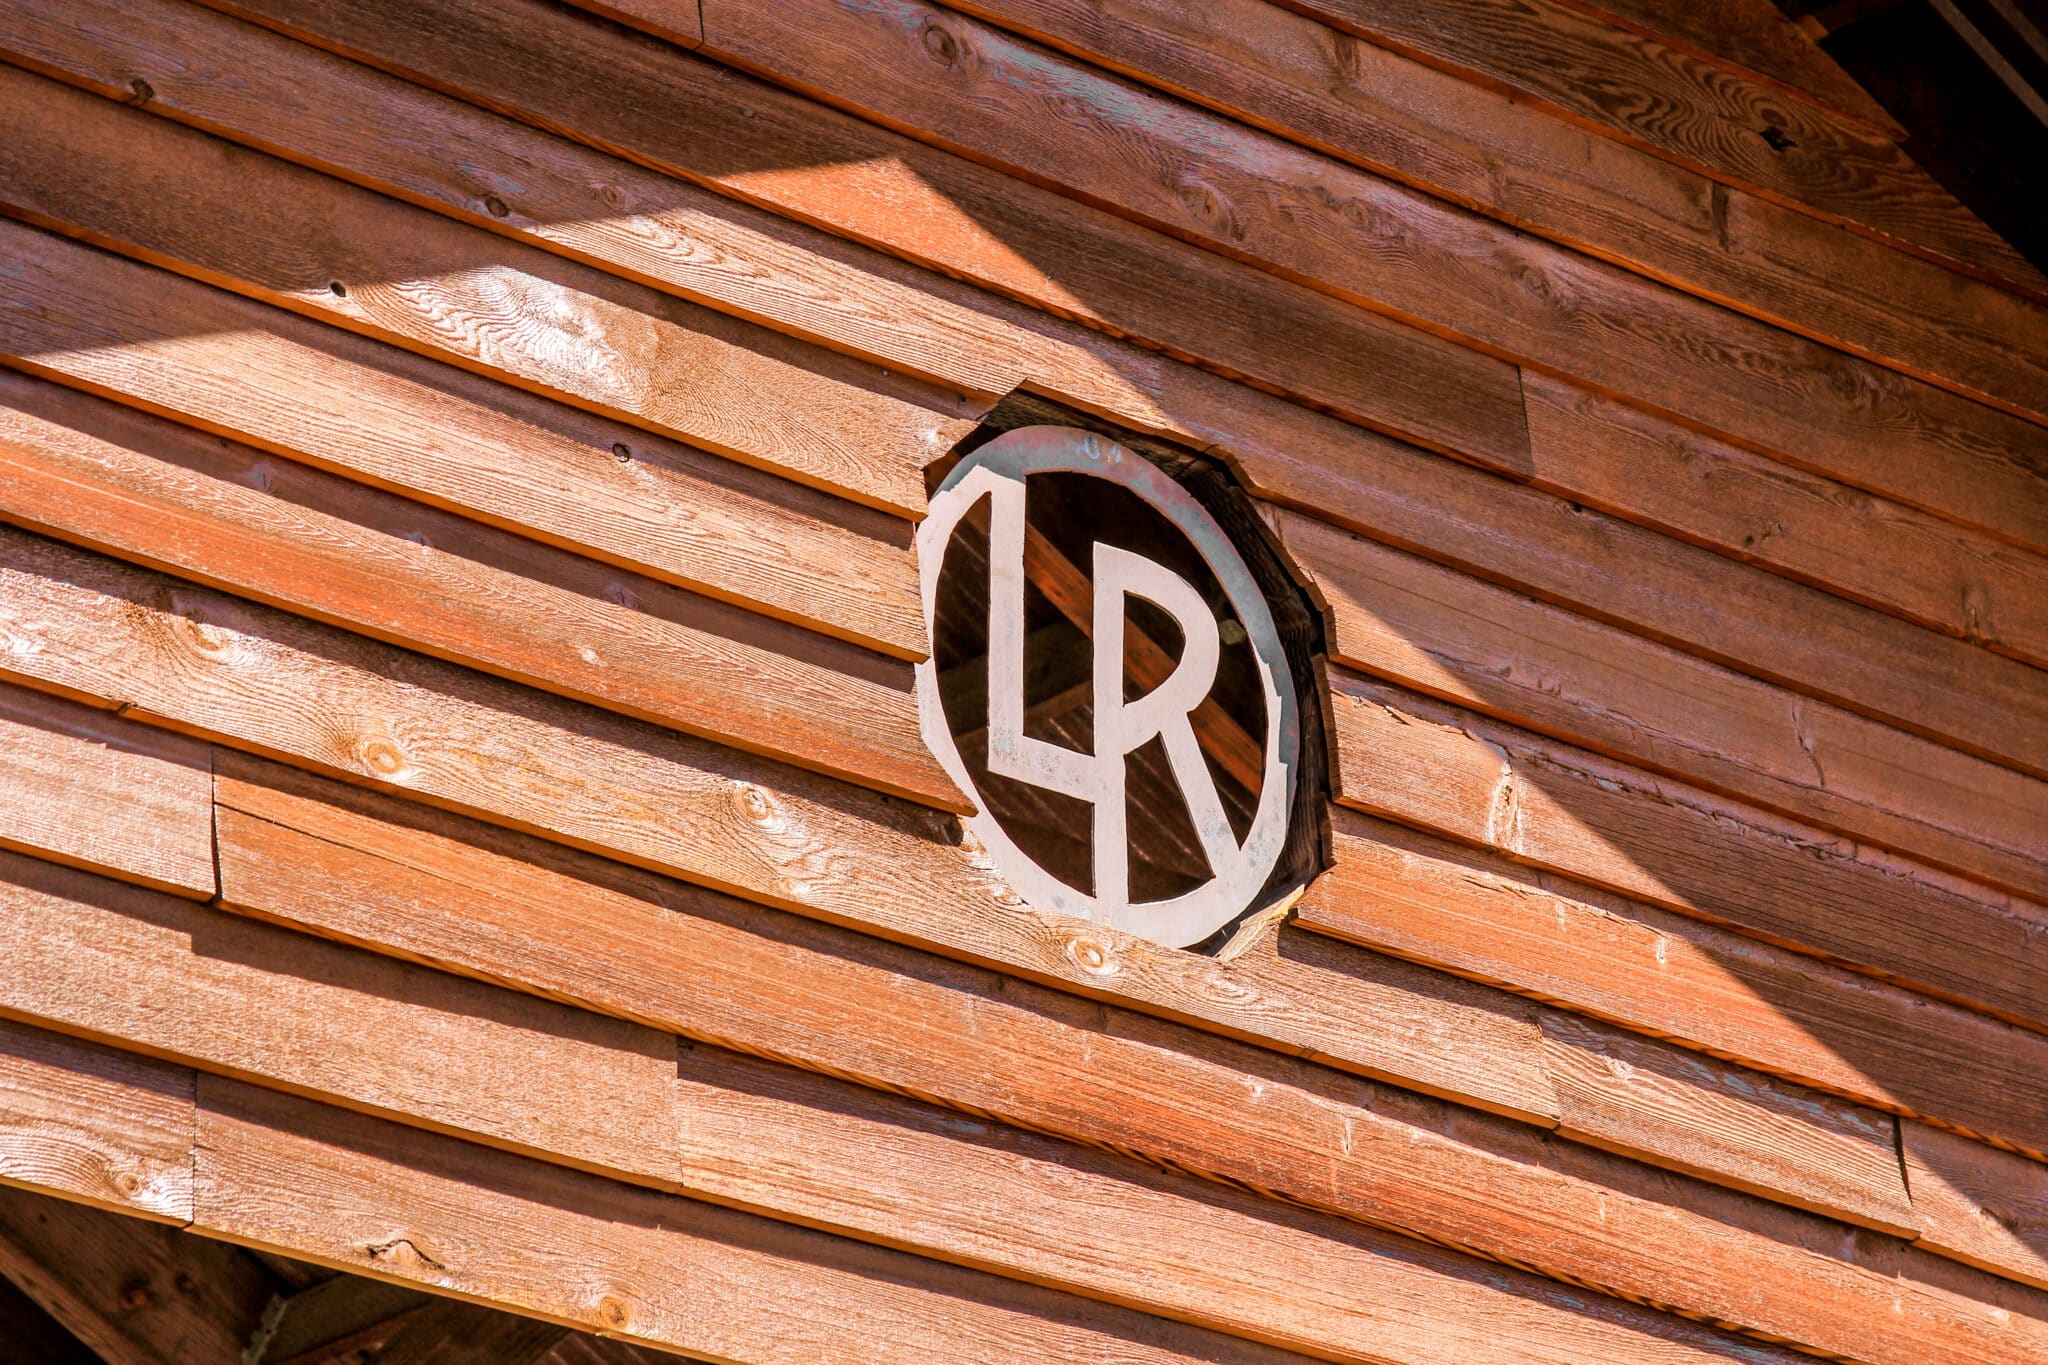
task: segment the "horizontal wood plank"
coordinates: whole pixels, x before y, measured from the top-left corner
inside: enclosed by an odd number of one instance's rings
[[[1793,1205],[1910,1239],[1919,1223],[1902,1177],[1893,1116],[1827,1097],[1744,1068],[1553,1009],[1542,1016],[1547,1060],[1560,1097],[1560,1133]]]
[[[27,858],[0,854],[0,925],[10,969],[0,987],[0,1012],[23,1022],[111,1042],[187,1065],[246,1076],[522,1150],[540,1150],[584,1166],[664,1179],[670,1117],[666,1100],[673,1063],[669,1039],[639,1026],[353,949]]]
[[[1784,88],[1805,95],[1897,139],[1905,132],[1888,112],[1769,0],[1560,0],[1564,5],[1596,15],[1630,30],[1662,39],[1668,44],[1770,80]]]
[[[489,1150],[210,1076],[201,1081],[197,1228],[212,1235],[582,1328],[704,1357],[762,1362],[996,1362],[1049,1359],[1134,1365],[1193,1360],[1280,1363],[1288,1354],[1112,1307]]]
[[[778,5],[707,6],[707,51],[972,156],[1234,256],[1538,368],[1568,374],[1694,424],[1886,493],[1898,467],[1946,470],[1952,487],[1931,490],[1944,515],[1985,518],[2040,545],[2043,428],[1552,245],[1312,152],[1073,64],[970,19],[914,0],[875,6],[844,0],[779,0]],[[1998,488],[2033,505],[2019,511],[1998,502]]]
[[[1725,930],[1388,823],[1343,811],[1336,818],[1335,867],[1298,908],[1302,926],[1445,968],[1872,1105],[1928,1115],[2039,1153],[2048,1152],[2048,1045],[2042,1036]]]
[[[925,748],[906,666],[358,484],[22,375],[0,371],[0,517],[73,542],[604,707],[930,804],[960,810],[967,805]]]
[[[1895,1246],[1857,1243],[1849,1261],[1778,1247],[1839,1245],[1812,1227],[1782,1224],[1812,1216],[1703,1186],[1503,1121],[1475,1126],[1470,1112],[1152,1020],[951,965],[915,962],[876,943],[805,926],[806,942],[831,945],[844,986],[823,992],[789,966],[739,973],[741,941],[697,956],[718,964],[746,1008],[763,1013],[691,1031],[700,1037],[1023,1126],[1113,1148],[1637,1298],[1825,1345],[1846,1339],[1804,1307],[1821,1303],[1861,1323],[1863,1295],[1882,1280],[1886,1316],[1905,1282],[1908,1318],[1927,1312],[1926,1330],[1977,1332],[1952,1315],[1951,1294],[1993,1291],[1947,1287],[1945,1270],[1910,1260],[1899,1281]],[[375,912],[382,922],[430,927],[441,944],[420,955],[470,957],[470,969],[505,973],[504,957],[478,929],[487,913],[531,945],[538,906],[564,908],[559,892],[539,900],[502,869],[477,889],[398,875],[402,898]],[[311,879],[337,888],[317,913],[361,939],[390,935],[364,918],[374,905],[359,857]],[[1748,1287],[1768,1261],[1768,1303],[1746,1296],[1736,1316],[1729,1262],[1700,1263],[1701,1248],[1727,1239]],[[593,931],[563,924],[558,952],[587,954]],[[304,854],[270,860],[272,882],[312,860]],[[650,971],[631,987],[644,999],[672,974]],[[652,918],[668,934],[689,923],[670,912]],[[266,882],[238,874],[241,904]],[[711,1003],[708,989],[682,990],[696,1011]],[[657,886],[638,893],[651,906],[668,903]],[[273,900],[260,913],[305,914]],[[791,956],[768,940],[766,964]],[[1527,1210],[1527,1219],[1501,1220],[1505,1209]],[[439,928],[422,909],[439,900]],[[231,850],[250,836],[226,834]]]
[[[10,68],[0,72],[0,105],[17,131],[0,163],[0,199],[16,213],[257,298],[899,513],[922,512],[923,468],[969,431],[983,404],[555,257]],[[247,213],[250,199],[293,206],[288,216]]]
[[[1963,1261],[2042,1288],[2048,1288],[2048,1165],[1986,1146],[1924,1123],[1906,1119],[1900,1127],[1904,1169],[1921,1227],[1920,1244]]]
[[[1004,967],[1089,994],[1115,995],[1167,1016],[1409,1078],[1517,1113],[1548,1105],[1531,1050],[1473,1047],[1449,1073],[1439,1039],[1497,1014],[1477,996],[1440,1009],[1441,987],[1414,987],[1406,969],[1318,964],[1301,982],[1254,955],[1240,974],[1208,958],[1158,948],[1112,930],[1023,909],[936,813],[566,702],[541,702],[525,691],[16,532],[0,534],[11,570],[0,577],[0,632],[42,645],[4,657],[0,670],[44,687],[76,686],[122,697],[161,722],[389,789],[795,911]],[[1371,1019],[1388,1010],[1398,1027],[1347,1023],[1352,1008]],[[1533,1043],[1527,1020],[1501,1024]]]
[[[906,528],[900,521],[629,428],[141,266],[10,224],[12,251],[25,267],[9,279],[11,306],[0,310],[5,352],[38,371],[248,443],[745,606],[913,658],[924,651]],[[152,300],[146,311],[129,301],[143,292]],[[337,411],[336,393],[348,393],[351,406]]]
[[[0,1021],[0,1182],[145,1217],[184,1223],[192,1214],[192,1141],[196,1123],[192,1072],[184,1068],[7,1021]]]
[[[1506,7],[1481,0],[1370,5],[1358,0],[1282,0],[1352,32],[1508,92],[1728,183],[1748,186],[1773,199],[2038,289],[2042,275],[1915,164],[1889,136],[1731,73],[1653,38],[1620,31],[1585,13],[1541,0]]]
[[[1160,0],[971,0],[956,7],[1030,38],[1488,216],[1894,368],[2023,413],[2048,413],[2048,344],[2038,341],[2047,314],[2042,303],[1675,166],[1493,90],[1461,79],[1262,0],[1216,0],[1197,8]],[[1859,89],[1788,25],[1786,31],[1849,89]],[[1769,7],[1769,0],[1736,0],[1736,5]]]
[[[775,1202],[816,1223],[900,1238],[912,1227],[921,1239],[971,1263],[1025,1249],[1031,1276],[1335,1359],[1371,1362],[1673,1360],[1749,1352],[1708,1329],[1509,1270],[1146,1166],[1115,1154],[1078,1149],[1024,1132],[710,1049],[687,1049],[682,1055],[678,1120],[685,1187],[743,1207]]]
[[[2048,1023],[2048,914],[2033,905],[1699,790],[1362,677],[1332,671],[1339,801],[1684,913],[1691,914],[2025,1022]]]
[[[1221,372],[1291,395],[1315,377],[1318,404],[1430,446],[1514,460],[1527,449],[1512,366],[1261,272],[1237,270],[1207,253],[796,97],[680,51],[594,25],[559,8],[518,0],[512,10],[478,4],[337,6],[326,0],[239,0],[234,12],[640,161],[1175,356],[1199,357]],[[1277,328],[1295,338],[1283,356],[1270,345]]]
[[[1666,422],[1549,377],[1525,372],[1524,389],[1531,430],[1530,482],[1546,490],[1934,629],[2038,665],[2048,664],[2048,557],[1997,541],[1889,499],[1877,498]]]
[[[74,702],[10,687],[0,687],[0,845],[102,872],[176,894],[205,900],[216,892],[211,823],[212,785],[209,753],[202,744]]]
[[[1268,513],[1293,561],[1313,580],[1335,626],[1328,648],[1334,661],[1793,816],[2048,900],[2048,782],[2004,769],[1859,715],[1762,683],[1661,645],[1286,511]],[[2011,727],[2013,712],[1986,706],[1984,719]],[[2048,696],[2037,727],[2048,731]]]

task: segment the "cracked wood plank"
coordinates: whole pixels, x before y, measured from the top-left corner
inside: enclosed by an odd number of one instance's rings
[[[2014,1153],[1996,1150],[1928,1124],[1908,1119],[1901,1124],[1904,1168],[1921,1225],[1921,1244],[1987,1270],[2048,1290],[2048,1166]]]

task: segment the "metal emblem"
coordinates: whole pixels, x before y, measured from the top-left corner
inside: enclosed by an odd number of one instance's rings
[[[916,670],[923,734],[944,768],[981,809],[966,823],[1010,885],[1034,906],[1093,919],[1172,947],[1200,942],[1250,908],[1273,872],[1285,844],[1300,733],[1292,677],[1269,605],[1227,533],[1187,490],[1135,452],[1091,433],[1059,427],[1029,427],[1005,434],[962,459],[935,494],[918,533],[924,607],[935,650]],[[1104,525],[1086,552],[1089,602],[1067,606],[1073,649],[1093,647],[1085,679],[1070,689],[1092,732],[1092,751],[1027,733],[1027,536],[1044,537],[1031,520],[1033,483],[1042,475],[1082,475],[1132,492],[1192,548],[1221,601],[1157,558],[1116,542],[1115,529]],[[940,669],[941,599],[950,550],[968,522],[986,533],[986,683],[973,691],[985,712],[963,722],[957,688],[950,717]],[[1089,876],[1057,872],[1026,848],[978,786],[975,771],[1085,805],[1090,815],[1073,834],[1088,847]],[[1215,722],[1213,698],[1225,649],[1239,650],[1235,692],[1258,701],[1250,741],[1260,749],[1253,782],[1232,787],[1235,822],[1198,732],[1197,716]],[[1131,852],[1133,814],[1149,827],[1191,828],[1207,877],[1156,900],[1133,898]],[[1125,675],[1134,598],[1165,614],[1182,643],[1164,679],[1132,698]],[[1133,811],[1129,778],[1136,753],[1157,740],[1181,808]],[[977,763],[969,765],[957,731],[971,730]],[[1167,786],[1156,780],[1149,787],[1155,804]]]

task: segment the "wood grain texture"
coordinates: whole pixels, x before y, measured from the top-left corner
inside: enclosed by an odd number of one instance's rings
[[[1543,375],[1523,375],[1532,442],[1531,481],[1540,488],[1751,563],[1941,632],[2038,665],[2048,664],[2048,558],[1995,540],[1888,499],[1878,498],[1663,421]]]
[[[908,1001],[926,1001],[935,1019],[972,1019],[971,1032],[1028,1049],[1046,1027],[1000,1003],[1011,990],[1050,1002],[1054,995],[988,972],[746,904],[446,815],[430,813],[263,762],[222,754],[220,820],[230,908],[482,977],[509,982],[709,1042],[916,1094],[946,1085],[944,1026],[926,1024]],[[1199,1009],[1193,991],[1177,1013],[1184,1022],[1215,1029],[1222,1020],[1242,1037],[1547,1123],[1553,1118],[1532,1014],[1521,1003],[1365,955],[1321,952],[1319,936],[1293,934],[1243,955],[1210,979],[1211,998],[1236,1007]],[[1071,955],[1102,997],[1156,1010],[1169,958],[1146,956],[1099,938],[1076,938]],[[1304,1034],[1292,1014],[1320,1001],[1323,1034]],[[1053,1013],[1082,1018],[1092,1006],[1072,1000]],[[621,976],[606,963],[640,961],[645,969]]]
[[[193,1081],[190,1070],[0,1020],[0,1181],[77,1201],[183,1224],[191,1217],[191,1147],[195,1121]]]
[[[0,845],[107,873],[177,894],[205,900],[214,894],[210,758],[204,745],[58,698],[0,686]]]
[[[1861,121],[1898,140],[1904,131],[1880,104],[1768,0],[1560,0],[1565,4],[1704,57],[1721,61],[1744,72],[1763,77]]]
[[[890,510],[914,515],[922,511],[922,469],[969,430],[981,404],[503,239],[21,72],[0,72],[0,104],[19,133],[0,162],[0,200],[21,215],[272,303]],[[248,213],[251,202],[291,206],[273,213]]]
[[[615,423],[125,261],[8,225],[21,267],[9,280],[11,305],[0,309],[7,353],[38,371],[226,436],[728,601],[912,658],[923,653],[906,527],[898,520]]]
[[[1561,1112],[1559,1131],[1580,1140],[1910,1240],[1920,1224],[1901,1173],[1892,1116],[1853,1105],[1755,1072],[1553,1009],[1542,1016],[1548,1066],[1558,1090]]]
[[[1979,492],[2002,487],[2039,505],[2048,432],[2037,426],[1535,239],[1320,155],[1080,67],[967,18],[911,0],[876,6],[850,0],[783,0],[783,4],[707,8],[707,50],[1034,180],[1347,298],[1543,369],[1566,373],[1682,419],[1885,493],[1890,467],[1938,467],[1971,491],[1937,490],[1937,510],[1967,520]],[[1986,496],[1980,508],[2006,534],[2041,536],[2035,507],[2017,511]]]
[[[2048,917],[2038,907],[1746,806],[1373,681],[1333,670],[1332,723],[1337,749],[1337,798],[1349,805],[1500,852],[1507,856],[2022,1021],[2048,1023]]]
[[[2,670],[45,687],[76,686],[118,695],[162,722],[390,789],[756,899],[1100,995],[1113,995],[1164,1015],[1445,1087],[1514,1112],[1529,1112],[1533,1053],[1477,1047],[1448,1076],[1438,1039],[1496,1011],[1473,996],[1442,1012],[1439,986],[1413,986],[1405,969],[1321,960],[1297,985],[1286,968],[1250,957],[1240,971],[1091,925],[1024,910],[936,814],[565,702],[539,704],[520,690],[10,531],[0,637],[14,643]],[[1331,998],[1371,1019],[1388,1010],[1399,1026],[1357,1028],[1326,1009]]]
[[[1336,866],[1298,908],[1303,927],[1419,960],[1871,1105],[1927,1115],[2039,1153],[2048,1152],[2048,1042],[2042,1036],[1725,930],[1388,823],[1345,812],[1336,817]]]
[[[973,0],[957,8],[1131,78],[1504,222],[1872,360],[2019,412],[2048,413],[2048,353],[2038,339],[2047,314],[2039,302],[1700,176],[1503,95],[1260,0],[1225,0],[1197,7],[1158,0]],[[1816,63],[1856,90],[1826,58]],[[1768,6],[1768,0],[1732,0],[1737,7]]]
[[[202,1081],[197,1226],[208,1233],[590,1330],[704,1357],[762,1362],[1007,1361],[1038,1358],[1121,1365],[1189,1360],[1277,1363],[1295,1356],[1112,1307],[461,1143],[209,1076]]]
[[[960,810],[966,804],[922,743],[907,667],[419,504],[18,374],[0,372],[0,517],[58,537],[567,696],[934,805]]]
[[[1743,185],[1779,201],[2037,289],[2041,274],[1941,188],[1884,134],[1869,129],[1644,35],[1622,31],[1581,12],[1542,0],[1506,5],[1467,0],[1436,4],[1369,5],[1357,0],[1283,0],[1289,7],[1500,89],[1730,184]]]
[[[255,1261],[233,1247],[191,1236],[170,1226],[0,1186],[0,1270],[109,1365],[240,1365],[243,1347],[259,1321],[275,1284]]]
[[[1957,1259],[2039,1287],[2048,1288],[2048,1165],[1973,1142],[1963,1136],[1909,1119],[1900,1124],[1904,1168],[1921,1228],[1920,1244]]]
[[[667,1090],[673,1064],[669,1040],[635,1025],[345,947],[9,853],[0,857],[0,928],[11,969],[0,986],[0,1012],[24,1022],[100,1039],[197,1067],[238,1074],[522,1150],[544,1150],[560,1161],[663,1180],[670,1125]]]
[[[226,8],[494,109],[525,115],[541,99],[535,122],[585,141],[1139,343],[1290,395],[1317,376],[1318,404],[1441,449],[1478,450],[1509,461],[1527,448],[1511,366],[1259,272],[1238,269],[1207,253],[767,86],[669,47],[642,43],[526,0],[509,10],[493,5],[338,7],[325,0],[259,0]],[[1282,356],[1270,344],[1276,329],[1294,340]],[[656,126],[645,113],[654,107],[670,111]]]
[[[1034,1277],[1337,1360],[1385,1362],[1719,1359],[1772,1353],[1657,1314],[1355,1225],[1349,1225],[1099,1152],[702,1047],[682,1053],[678,1124],[686,1188],[744,1207],[778,1203],[811,1223],[901,1238],[907,1231],[971,1264],[1025,1251]]]
[[[828,991],[790,966],[739,970],[744,938],[721,934],[724,947],[697,955],[717,964],[752,1017],[720,1023],[699,1013],[691,1034],[890,1090],[942,1100],[952,1108],[1130,1153],[1612,1292],[1833,1348],[1857,1320],[1857,1354],[1872,1359],[1869,1335],[1878,1283],[1889,1321],[1896,1302],[1919,1332],[1979,1334],[1982,1316],[1950,1295],[2000,1295],[1992,1284],[1954,1284],[1942,1264],[1906,1258],[1889,1242],[1842,1242],[1839,1225],[1638,1165],[1507,1120],[1482,1122],[1467,1110],[962,966],[921,960],[824,926],[784,924],[781,931],[832,953],[841,985]],[[541,905],[562,909],[566,898],[523,889],[504,868],[480,890],[400,877],[405,893],[377,913],[383,922],[435,927],[421,907],[439,899],[439,945],[411,951],[442,961],[450,943],[489,945],[480,917],[487,912],[531,941]],[[354,858],[351,876],[325,871],[310,879],[338,889],[319,913],[336,931],[373,939],[390,931],[364,925],[368,866]],[[570,923],[556,932],[586,958],[594,933]],[[273,859],[273,880],[313,861],[303,853]],[[764,939],[764,964],[790,961],[791,950]],[[649,993],[671,974],[649,970],[631,989]],[[471,958],[468,969],[504,973],[503,958]],[[712,1002],[708,988],[683,992],[696,1011]],[[1825,1302],[1834,1326],[1807,1311]],[[660,905],[658,886],[635,897]],[[656,918],[671,933],[683,916]]]
[[[1289,512],[1274,510],[1267,516],[1296,565],[1310,576],[1336,627],[1328,647],[1334,660],[1521,725],[1775,809],[1780,812],[2048,900],[2048,784],[1863,717],[1707,663],[1700,659]],[[2013,713],[1985,706],[1985,722],[1997,711],[2009,728]],[[1951,677],[1950,693],[1969,692],[1969,682]],[[2038,727],[2048,732],[2047,695]]]
[[[701,43],[702,34],[699,7],[695,0],[574,0],[578,7],[682,46],[694,48]]]

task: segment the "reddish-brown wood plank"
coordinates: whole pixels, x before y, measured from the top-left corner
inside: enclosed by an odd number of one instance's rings
[[[2039,1035],[1722,929],[1353,812],[1336,815],[1336,864],[1298,909],[1303,927],[1409,957],[1728,1058],[1868,1104],[1929,1115],[2040,1153],[2048,1149],[2048,1040]]]
[[[205,900],[214,894],[210,759],[205,745],[55,697],[0,686],[0,845],[104,872],[177,894]]]
[[[1268,517],[1296,564],[1310,575],[1335,624],[1329,653],[1340,662],[1523,725],[2048,900],[2048,784],[1842,710],[1750,679],[1686,654],[1352,535],[1311,518],[1276,510]],[[1986,706],[1983,722],[2013,726],[2015,712]],[[2038,722],[2018,721],[2048,734],[2048,694],[2043,694]],[[1951,692],[1969,690],[1951,676]]]
[[[1945,515],[1990,517],[2003,534],[2040,535],[2043,428],[1532,238],[1319,155],[1075,65],[972,20],[910,0],[872,7],[845,0],[787,0],[707,9],[707,50],[991,162],[1158,227],[1538,367],[1562,372],[1883,492],[1897,464],[1948,470],[1958,487],[1936,491]],[[2034,503],[2023,512],[2001,505],[1994,488]]]
[[[1469,1111],[968,968],[925,961],[820,926],[781,929],[836,956],[839,985],[827,990],[790,967],[737,971],[742,940],[695,956],[719,965],[752,1017],[695,1023],[697,1036],[1005,1121],[1108,1146],[1630,1296],[1840,1350],[1856,1320],[1858,1356],[1886,1358],[1895,1305],[1936,1333],[1978,1333],[1981,1314],[1950,1295],[1998,1297],[2000,1291],[1881,1241],[1844,1243],[1829,1223],[1560,1140],[1508,1120],[1482,1121]],[[367,866],[360,857],[330,859],[311,880],[334,890],[321,904],[306,890],[260,907],[263,914],[306,914],[312,904],[329,931],[374,939],[408,926],[413,953],[506,977],[496,933],[522,938],[531,965],[535,926],[566,900],[528,875],[450,871],[482,889],[420,875],[428,857],[436,876],[458,850],[405,853],[414,869]],[[603,955],[652,961],[653,944],[690,926],[659,884],[639,889],[633,950]],[[268,876],[252,876],[246,853],[230,852],[238,905],[312,862],[305,854],[271,858]],[[551,938],[561,956],[588,959],[594,933],[565,924]],[[633,991],[639,1011],[673,974],[651,970],[609,992]],[[680,987],[694,1011],[715,1003],[707,989]],[[791,960],[790,949],[768,940],[766,963]],[[247,831],[223,835],[230,850],[249,845]],[[1884,1323],[1872,1318],[1880,1282]],[[504,926],[485,935],[485,914]]]
[[[1511,857],[2027,1022],[2048,1024],[2048,910],[1750,807],[1377,682],[1332,670],[1338,798],[1347,804],[1504,853]]]
[[[1930,1249],[2005,1276],[2048,1289],[2048,1165],[1994,1149],[1916,1120],[1901,1122],[1903,1163],[1921,1229],[1919,1241]]]
[[[1589,15],[1541,0],[1504,5],[1484,0],[1437,0],[1433,3],[1368,4],[1358,0],[1281,0],[1365,38],[1489,84],[1727,183],[1748,186],[1771,198],[2036,288],[2042,275],[1929,177],[1884,133],[1878,133],[1646,36],[1620,31]]]
[[[1088,924],[1023,909],[936,813],[442,665],[9,530],[0,534],[0,633],[26,643],[0,659],[0,670],[43,687],[77,687],[123,697],[158,721],[387,788],[756,899],[1096,994],[1112,994],[1221,1032],[1262,1037],[1520,1114],[1547,1108],[1529,1025],[1472,996],[1444,1011],[1441,990],[1369,961],[1333,969],[1320,961],[1300,979],[1257,956],[1242,971]],[[1506,1029],[1447,1066],[1441,1039],[1471,1025]]]
[[[473,1304],[444,1299],[417,1313],[374,1357],[383,1365],[532,1365],[553,1351],[569,1333],[565,1326],[525,1318]]]
[[[1919,1225],[1901,1173],[1893,1116],[1841,1101],[1726,1063],[1553,1009],[1542,1016],[1547,1060],[1560,1100],[1559,1132],[1586,1142],[1784,1202],[1910,1239]]]
[[[467,4],[335,8],[325,0],[261,0],[229,7],[239,13],[585,141],[1111,332],[1289,394],[1316,377],[1319,403],[1436,448],[1480,452],[1512,462],[1527,448],[1511,366],[1261,273],[1237,270],[1205,252],[834,112],[675,49],[603,29],[560,9],[518,1],[515,9]],[[1277,331],[1294,340],[1282,355],[1270,343]]]
[[[0,1188],[0,1270],[109,1365],[242,1365],[244,1347],[261,1320],[276,1284],[255,1260],[234,1247],[191,1236],[169,1226],[14,1189]]]
[[[347,481],[21,375],[0,372],[0,517],[53,535],[588,702],[935,805],[959,809],[965,804],[923,744],[906,666]]]
[[[43,270],[24,270],[8,281],[16,293],[0,317],[8,352],[43,371],[295,459],[305,460],[689,587],[908,657],[921,657],[923,644],[906,528],[896,519],[543,399],[57,239],[44,242],[16,225],[11,242],[35,242]],[[128,301],[146,293],[149,309]]]
[[[815,1223],[901,1238],[905,1228],[971,1262],[1029,1246],[1032,1276],[1339,1360],[1385,1362],[1680,1359],[1738,1348],[1706,1329],[1508,1270],[1155,1169],[1117,1155],[1074,1148],[1038,1136],[710,1049],[682,1054],[678,1121],[685,1188],[745,1207],[775,1201]]]
[[[1261,0],[1219,0],[1197,7],[1156,0],[972,0],[956,7],[1130,77],[1508,223],[1863,356],[2017,411],[2048,413],[2048,344],[2038,340],[2048,317],[2040,303],[1659,160],[1492,90],[1460,79]]]
[[[201,1081],[197,1227],[205,1233],[696,1356],[757,1362],[1000,1362],[1033,1359],[1136,1365],[1188,1360],[1278,1363],[1296,1356],[1136,1313],[532,1161],[209,1076]]]
[[[572,0],[581,8],[683,46],[693,48],[700,45],[702,37],[701,18],[696,0]]]
[[[1859,120],[1897,140],[1905,133],[1893,117],[1769,0],[1559,0],[1563,5],[1584,11],[1707,58],[1765,78]]]
[[[1536,486],[1943,632],[2038,665],[2048,665],[2048,557],[1996,541],[1897,502],[1867,495],[1532,372],[1523,376],[1533,445],[1529,478]]]
[[[0,1020],[0,1181],[132,1214],[180,1223],[189,1221],[192,1212],[191,1149],[195,1120],[193,1074],[184,1068]]]
[[[273,303],[892,510],[914,514],[922,509],[922,469],[970,429],[983,404],[798,342],[784,336],[396,202],[9,68],[0,71],[0,108],[16,131],[0,161],[0,199],[16,213]],[[247,213],[250,202],[291,205],[290,213]]]
[[[539,1150],[576,1165],[667,1178],[671,1041],[639,1026],[327,942],[18,855],[0,854],[0,935],[10,969],[0,981],[0,1013],[199,1067],[255,1078],[523,1150]]]

